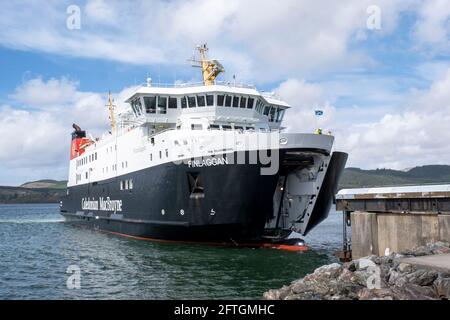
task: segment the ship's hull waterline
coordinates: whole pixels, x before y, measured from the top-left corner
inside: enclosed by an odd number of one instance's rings
[[[266,221],[273,216],[273,197],[279,179],[280,171],[273,175],[261,175],[262,164],[233,164],[217,161],[209,165],[192,167],[188,164],[167,163],[103,181],[70,187],[68,195],[62,200],[61,213],[68,222],[93,228],[99,230],[133,237],[158,240],[233,243],[253,242],[260,240]],[[133,190],[120,190],[120,181],[133,180]],[[236,152],[215,158],[222,159],[238,158]],[[284,152],[277,152],[281,164]]]

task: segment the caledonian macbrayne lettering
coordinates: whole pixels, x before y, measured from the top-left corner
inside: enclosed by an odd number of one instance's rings
[[[106,197],[106,199],[100,196],[99,200],[95,200],[95,198],[82,198],[82,210],[104,211],[109,211],[118,212],[122,211],[122,200],[111,200],[110,197]]]

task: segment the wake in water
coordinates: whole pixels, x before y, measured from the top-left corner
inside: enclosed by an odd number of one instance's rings
[[[6,223],[19,224],[38,223],[57,223],[64,222],[64,219],[20,219],[8,220],[4,220],[0,219],[0,223]]]

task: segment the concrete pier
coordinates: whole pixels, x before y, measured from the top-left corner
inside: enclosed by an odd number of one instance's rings
[[[337,209],[349,213],[351,218],[351,236],[352,258],[356,259],[370,255],[384,256],[392,252],[398,252],[426,245],[433,242],[442,241],[450,241],[450,185],[440,185],[438,186],[422,186],[364,189],[351,189],[341,190],[336,197]]]
[[[351,212],[352,235],[351,239],[352,249],[352,257],[355,259],[373,254],[381,256],[394,252],[398,252],[439,241],[449,241],[450,221],[450,215],[426,214],[379,213],[367,212]]]

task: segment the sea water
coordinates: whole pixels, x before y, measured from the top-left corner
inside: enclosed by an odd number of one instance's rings
[[[325,221],[304,238],[310,247],[308,252],[291,252],[269,249],[230,248],[195,245],[159,243],[131,239],[68,225],[59,214],[59,206],[55,204],[22,204],[18,205],[0,205],[0,299],[260,299],[264,292],[272,288],[278,288],[313,271],[317,266],[336,261],[332,253],[340,248],[342,235],[341,215],[333,210]],[[73,286],[70,278],[76,270],[79,286]]]

